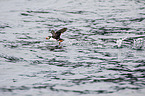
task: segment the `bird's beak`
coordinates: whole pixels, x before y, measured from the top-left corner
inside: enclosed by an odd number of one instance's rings
[[[49,39],[49,37],[46,37],[46,39]]]

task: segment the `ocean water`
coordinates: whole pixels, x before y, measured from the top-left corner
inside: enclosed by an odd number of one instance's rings
[[[145,92],[145,48],[144,44],[145,34],[145,0],[0,0],[0,96],[138,96],[144,96]],[[58,30],[65,27],[69,29],[60,36],[65,40],[59,47],[57,42],[51,42],[45,39],[47,36],[51,35],[51,30]]]

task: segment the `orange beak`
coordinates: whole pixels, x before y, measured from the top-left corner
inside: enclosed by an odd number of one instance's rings
[[[46,39],[49,39],[49,37],[46,37]]]

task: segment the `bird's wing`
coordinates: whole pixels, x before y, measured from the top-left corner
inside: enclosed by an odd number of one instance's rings
[[[64,28],[59,30],[56,32],[56,38],[60,38],[61,33],[64,33],[67,29],[68,28]]]
[[[54,37],[55,39],[56,35],[56,34],[54,30],[52,30],[51,33],[52,33],[52,37]]]

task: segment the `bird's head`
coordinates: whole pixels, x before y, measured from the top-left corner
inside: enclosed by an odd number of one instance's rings
[[[50,39],[51,37],[52,36],[47,36],[46,39]]]

